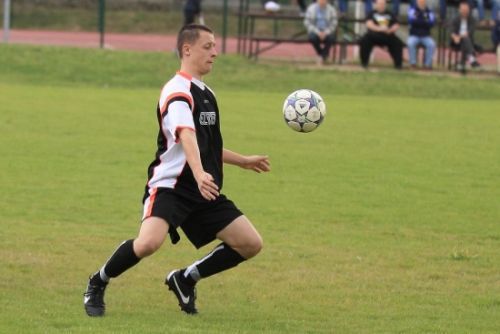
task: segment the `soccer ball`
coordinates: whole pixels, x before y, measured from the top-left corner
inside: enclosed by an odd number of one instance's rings
[[[299,132],[310,132],[316,129],[324,120],[326,113],[326,106],[321,96],[312,90],[306,89],[301,89],[292,93],[285,99],[283,107],[283,114],[286,124],[292,129]]]

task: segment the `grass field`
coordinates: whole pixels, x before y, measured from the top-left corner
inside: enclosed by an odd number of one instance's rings
[[[107,293],[107,317],[100,319],[87,318],[82,307],[82,295],[88,275],[102,264],[120,241],[133,237],[138,229],[147,166],[153,157],[157,130],[155,106],[161,86],[178,67],[174,56],[157,53],[139,53],[0,45],[0,267],[0,333],[442,333],[498,333],[500,326],[500,95],[500,80],[423,76],[390,70],[377,73],[344,73],[252,64],[236,57],[221,57],[206,82],[218,93],[225,146],[243,153],[269,153],[274,171],[264,176],[227,166],[224,192],[250,217],[263,236],[266,245],[259,256],[233,270],[200,283],[198,293],[200,316],[183,316],[163,285],[164,274],[205,254],[209,248],[197,251],[183,238],[179,246],[164,245],[160,251],[111,283]],[[281,115],[282,101],[292,90],[306,86],[319,92],[327,102],[328,116],[317,132],[298,134],[286,128]]]

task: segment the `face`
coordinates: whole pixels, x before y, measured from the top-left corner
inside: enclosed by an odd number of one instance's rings
[[[463,2],[461,2],[459,8],[459,12],[462,17],[467,17],[469,15],[470,9],[468,4]]]
[[[426,7],[426,0],[417,0],[417,6],[422,9],[425,9]]]
[[[386,1],[384,0],[376,0],[375,5],[375,9],[379,12],[384,12],[386,8]]]
[[[318,5],[323,8],[324,6],[325,8],[327,4],[327,0],[317,0]]]
[[[209,73],[212,69],[213,64],[217,55],[215,40],[214,35],[208,32],[204,31],[200,31],[200,35],[197,41],[192,44],[184,44],[183,49],[183,57],[182,61],[187,63],[190,68],[197,74],[201,76]]]

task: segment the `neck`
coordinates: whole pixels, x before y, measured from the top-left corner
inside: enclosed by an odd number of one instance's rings
[[[202,81],[203,76],[202,75],[202,74],[197,71],[193,70],[191,67],[184,63],[181,64],[180,72],[183,72],[200,81]]]

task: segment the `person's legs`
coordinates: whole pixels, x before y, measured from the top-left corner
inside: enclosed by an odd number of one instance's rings
[[[315,50],[317,55],[320,56],[322,55],[321,41],[318,35],[314,33],[312,33],[308,34],[309,43],[311,43]]]
[[[415,36],[409,36],[407,41],[407,45],[409,54],[409,61],[411,66],[416,66],[417,64],[417,46],[419,43],[419,38]]]
[[[477,5],[476,7],[478,11],[478,17],[480,21],[483,21],[485,18],[484,1],[485,0],[475,0]],[[472,6],[471,9],[473,8]]]
[[[184,21],[184,25],[190,24],[195,22],[195,17],[201,13],[201,0],[187,0],[184,7],[184,16],[185,20]]]
[[[499,21],[500,19],[500,0],[492,0],[492,4],[491,17],[493,21]]]
[[[341,15],[346,16],[348,11],[348,0],[339,0],[339,10],[341,14]]]
[[[367,34],[363,36],[359,43],[360,45],[360,58],[362,66],[366,68],[368,66],[369,62],[370,55],[372,51],[374,45],[369,35]]]
[[[243,215],[236,219],[215,235],[222,243],[218,245],[207,255],[181,271],[182,271],[188,283],[194,285],[199,279],[208,277],[231,268],[248,259],[256,255],[262,249],[262,239],[260,235],[248,219]]]
[[[118,276],[138,263],[142,258],[152,254],[161,246],[164,241],[168,231],[168,225],[165,220],[157,217],[149,217],[142,222],[138,237],[134,240],[127,240],[122,243],[118,247],[100,270],[95,273],[90,277],[88,286],[84,296],[84,306],[89,316],[103,316],[105,311],[103,298],[104,296],[104,290],[110,279]]]
[[[433,56],[435,51],[436,45],[432,37],[428,36],[421,39],[421,43],[423,44],[425,49],[424,66],[428,68],[432,68]]]
[[[461,39],[460,44],[462,55],[462,64],[466,64],[465,63],[468,58],[469,60],[472,58],[471,62],[475,60],[474,53],[474,47],[472,42],[470,38],[466,37],[465,37]]]
[[[250,222],[245,216],[241,215],[235,219],[215,235],[222,242],[204,257],[183,269],[170,272],[167,277],[165,282],[175,294],[183,311],[189,314],[195,314],[198,312],[195,306],[196,293],[195,286],[198,281],[234,267],[240,263],[256,255],[262,249],[262,238]]]
[[[397,69],[401,69],[402,67],[402,49],[403,43],[393,34],[394,35],[389,35],[387,38],[387,46],[394,63],[394,67]]]
[[[326,36],[324,41],[323,42],[324,46],[322,52],[322,57],[325,62],[328,58],[330,52],[331,46],[334,44],[335,40],[335,36],[332,34],[330,34]]]

